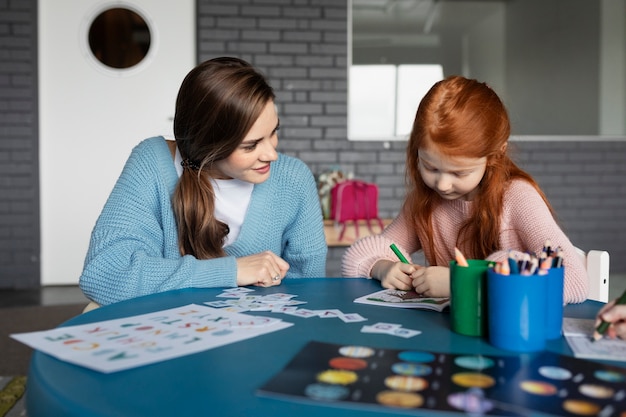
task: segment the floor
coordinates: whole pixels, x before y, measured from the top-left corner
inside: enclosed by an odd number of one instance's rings
[[[48,286],[33,290],[0,290],[0,307],[10,307],[40,305],[54,305],[84,303],[87,305],[88,301],[77,286]],[[617,298],[626,288],[626,274],[611,274],[609,281],[609,299]]]
[[[57,305],[83,303],[87,304],[89,302],[77,286],[46,286],[39,289],[25,290],[0,290],[0,307],[14,307],[23,306],[46,305]]]

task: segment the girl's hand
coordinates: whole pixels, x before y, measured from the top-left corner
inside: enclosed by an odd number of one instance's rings
[[[235,259],[237,263],[237,286],[255,285],[268,287],[269,286],[279,285],[289,269],[289,264],[280,257],[269,251],[264,252]]]
[[[388,260],[381,260],[375,263],[371,271],[371,277],[374,278],[379,279],[383,288],[396,289],[406,291],[413,289],[412,283],[411,274],[421,267],[417,265],[407,264],[400,262],[395,262]]]
[[[440,266],[434,266],[432,267],[428,267],[420,268],[411,274],[412,281],[412,285],[417,293],[430,297],[450,297],[450,279],[449,268]]]

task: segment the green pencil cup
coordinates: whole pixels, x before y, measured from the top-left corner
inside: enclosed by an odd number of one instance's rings
[[[493,262],[484,260],[471,260],[467,260],[469,266],[459,266],[455,260],[450,261],[450,311],[451,329],[457,333],[469,336],[485,336],[488,328],[487,315],[487,271],[493,264]]]

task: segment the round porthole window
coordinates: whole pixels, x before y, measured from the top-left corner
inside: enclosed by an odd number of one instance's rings
[[[90,19],[86,20],[83,32],[83,43],[91,61],[95,62],[100,69],[110,73],[120,75],[135,71],[145,65],[152,55],[156,43],[155,34],[149,20],[139,11],[117,4],[113,7],[109,7],[92,14]]]

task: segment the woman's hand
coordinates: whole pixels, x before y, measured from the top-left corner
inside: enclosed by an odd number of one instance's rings
[[[412,281],[412,285],[417,293],[430,297],[450,297],[450,277],[449,268],[440,266],[433,266],[420,268],[411,274]]]
[[[412,264],[407,264],[400,262],[395,262],[388,260],[380,260],[375,263],[370,273],[372,278],[379,279],[383,288],[396,289],[406,291],[413,290],[411,274],[422,267]]]
[[[626,305],[619,305],[614,302],[617,300],[612,300],[600,309],[597,315],[596,322],[596,327],[600,324],[601,320],[611,323],[605,334],[610,338],[614,338],[618,337],[622,339],[626,340]]]
[[[255,285],[269,287],[267,286],[279,285],[289,269],[289,264],[280,257],[269,251],[264,252],[235,259],[237,263],[237,286]]]

